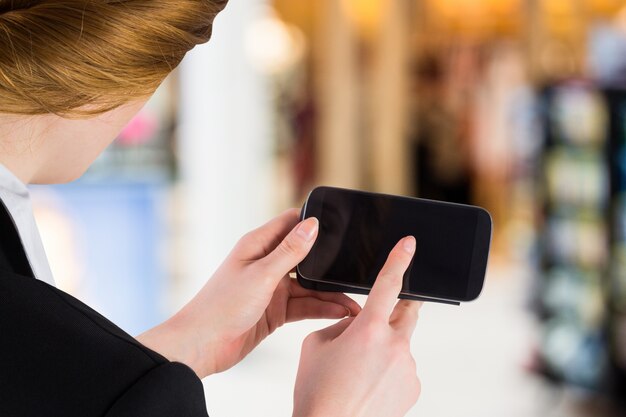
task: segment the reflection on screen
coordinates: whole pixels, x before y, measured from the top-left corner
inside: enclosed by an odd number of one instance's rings
[[[476,229],[477,215],[473,209],[460,206],[449,206],[426,201],[391,197],[372,197],[367,194],[330,189],[316,195],[324,201],[314,206],[321,207],[321,212],[316,214],[320,221],[320,232],[315,244],[306,261],[311,262],[312,278],[370,288],[392,248],[403,236],[414,235],[417,241],[417,252],[405,276],[403,291],[427,296],[447,298],[453,297],[461,299],[466,296],[468,279]]]

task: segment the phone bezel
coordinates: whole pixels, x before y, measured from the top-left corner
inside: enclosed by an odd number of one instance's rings
[[[335,187],[321,186],[313,189],[308,195],[301,211],[301,219],[309,218],[308,213],[320,213],[324,195],[320,199],[310,200],[314,193],[325,193],[326,189],[330,189],[353,193],[365,194],[369,196],[379,196],[423,202],[431,204],[459,206],[477,211],[477,220],[472,257],[470,261],[468,284],[466,292],[466,297],[461,299],[437,297],[406,292],[401,292],[399,298],[454,304],[476,300],[482,291],[489,257],[489,249],[492,237],[492,223],[491,216],[488,211],[480,207],[425,199],[353,190]],[[318,278],[312,278],[302,273],[300,263],[296,268],[296,276],[302,286],[311,289],[328,291],[349,292],[361,294],[368,294],[371,288],[338,281],[323,280]]]

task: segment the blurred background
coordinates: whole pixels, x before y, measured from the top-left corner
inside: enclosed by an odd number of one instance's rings
[[[626,5],[623,0],[233,0],[215,22],[213,40],[191,52],[148,104],[82,179],[69,185],[32,187],[37,219],[58,285],[89,304],[135,335],[167,318],[199,290],[240,236],[288,207],[300,206],[311,187],[322,184],[481,205],[492,211],[495,225],[493,246],[484,293],[478,300],[460,307],[426,304],[412,344],[424,390],[410,416],[615,416],[625,414],[626,384]],[[236,368],[204,380],[211,416],[290,416],[300,345],[305,335],[330,323],[319,321],[284,326]]]

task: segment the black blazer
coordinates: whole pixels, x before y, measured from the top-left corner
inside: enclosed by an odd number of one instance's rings
[[[0,200],[0,417],[207,417],[203,387],[201,381],[190,368],[180,363],[170,362],[159,354],[147,348],[101,315],[73,297],[44,282],[35,279],[13,221],[4,205]]]

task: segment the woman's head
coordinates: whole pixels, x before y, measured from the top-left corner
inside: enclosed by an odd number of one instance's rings
[[[114,125],[120,124],[110,117],[129,117],[128,111],[137,108],[151,95],[162,81],[180,62],[186,53],[196,45],[209,40],[215,15],[226,5],[226,0],[0,0],[0,115],[0,138],[19,135],[14,121],[21,121],[31,125],[43,119],[47,125],[52,122],[53,115],[64,120],[71,129],[71,123],[92,116],[104,117]],[[110,112],[121,106],[129,110]],[[90,142],[89,136],[76,139]],[[2,123],[9,119],[12,123]]]
[[[0,0],[0,112],[32,115],[51,113],[67,116],[98,114],[132,100],[149,96],[163,80],[180,62],[186,53],[196,45],[208,41],[211,34],[213,19],[227,1],[221,0]]]

